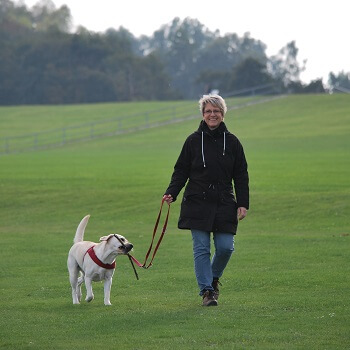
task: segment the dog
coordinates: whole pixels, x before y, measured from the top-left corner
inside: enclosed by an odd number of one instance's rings
[[[84,241],[84,234],[90,215],[87,215],[82,219],[77,228],[74,239],[74,243],[68,254],[67,264],[72,293],[73,304],[79,304],[82,296],[81,286],[84,281],[87,290],[86,301],[89,302],[95,298],[92,289],[92,281],[104,281],[104,305],[111,305],[110,298],[112,279],[115,269],[115,260],[118,255],[126,255],[132,250],[133,246],[126,238],[118,234],[110,234],[100,238],[100,243],[96,243],[88,241]]]

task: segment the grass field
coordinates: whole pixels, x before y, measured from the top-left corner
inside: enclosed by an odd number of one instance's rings
[[[176,229],[180,200],[172,205],[168,230],[151,270],[139,270],[140,280],[136,280],[127,257],[119,257],[111,295],[112,307],[103,306],[103,284],[94,284],[95,301],[73,306],[65,261],[77,226],[83,215],[92,214],[84,238],[95,241],[107,233],[117,232],[126,236],[135,246],[133,255],[141,261],[147,250],[163,193],[169,182],[173,167],[185,137],[197,128],[199,119],[148,130],[41,151],[0,156],[0,230],[2,249],[0,264],[0,349],[9,349],[302,349],[350,349],[350,95],[335,94],[294,96],[229,112],[225,119],[229,129],[239,137],[245,148],[251,180],[251,207],[247,217],[240,225],[235,244],[235,252],[222,279],[221,295],[218,308],[202,308],[193,271],[192,244],[189,232]],[[137,103],[50,107],[0,107],[0,137],[36,132],[98,119],[117,112],[134,113],[164,107],[154,103]]]

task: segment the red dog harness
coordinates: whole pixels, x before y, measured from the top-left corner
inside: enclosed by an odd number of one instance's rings
[[[153,232],[151,243],[146,255],[145,259],[143,264],[141,263],[135,258],[128,253],[127,256],[128,256],[134,271],[136,278],[139,279],[135,268],[132,262],[135,262],[138,266],[142,268],[147,269],[152,266],[153,261],[159,247],[166,231],[167,226],[169,217],[170,206],[167,202],[168,208],[164,224],[159,238],[155,248],[150,261],[147,265],[147,262],[153,247],[155,237],[161,216],[162,212],[163,205],[166,199],[162,199],[160,208]],[[88,253],[92,260],[99,266],[108,269],[114,269],[116,266],[115,260],[112,264],[106,264],[99,260],[94,251],[92,245],[87,251],[84,256]],[[124,243],[121,241],[117,235],[114,235],[121,245],[125,247]]]
[[[92,260],[99,266],[106,269],[113,269],[116,267],[116,263],[115,261],[111,264],[106,264],[101,261],[96,255],[93,248],[95,247],[93,246],[87,250],[87,251],[84,256],[85,258],[86,253],[88,253]]]

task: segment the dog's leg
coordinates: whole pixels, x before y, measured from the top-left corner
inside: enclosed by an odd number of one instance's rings
[[[69,257],[68,261],[68,265],[69,277],[72,290],[72,296],[73,304],[79,304],[79,298],[77,294],[78,278],[78,276],[79,272],[77,263],[72,259],[74,258]]]
[[[84,281],[84,274],[80,274],[82,275],[78,278],[77,287],[76,291],[79,302],[81,302],[82,293],[81,288],[81,286]]]
[[[110,301],[110,295],[112,282],[112,278],[106,278],[104,284],[104,304],[107,305],[112,305]]]
[[[77,273],[73,275],[70,275],[70,282],[72,290],[72,294],[73,304],[78,304],[80,303],[79,298],[78,294],[77,296],[78,280],[78,273]]]
[[[88,302],[92,301],[94,299],[94,295],[92,289],[92,279],[90,277],[86,277],[85,275],[85,284],[87,292],[87,295],[85,299]]]

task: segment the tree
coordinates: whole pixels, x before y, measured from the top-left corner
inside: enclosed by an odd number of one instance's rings
[[[207,90],[209,86],[217,85],[226,90],[227,82],[224,78],[228,75],[232,68],[248,57],[253,57],[264,62],[267,60],[265,52],[266,46],[261,42],[251,38],[248,32],[241,38],[234,34],[228,34],[221,38],[219,31],[211,32],[202,24],[197,20],[187,18],[183,21],[176,17],[170,24],[163,26],[160,30],[155,32],[152,38],[148,41],[144,38],[142,38],[143,49],[147,52],[151,50],[160,57],[165,66],[166,72],[171,76],[173,86],[183,93],[186,98],[192,98],[197,96]],[[219,74],[213,80],[213,78],[214,74]]]
[[[208,94],[209,93],[214,90],[223,91],[227,91],[229,90],[228,85],[228,72],[226,71],[219,71],[211,70],[207,69],[202,71],[197,78],[196,81],[197,84],[202,87],[202,93]]]
[[[317,79],[312,81],[308,84],[308,85],[304,87],[303,92],[306,93],[325,93],[325,90],[322,79]]]
[[[223,91],[229,92],[231,83],[228,78],[232,74],[232,70],[248,58],[252,58],[265,63],[267,59],[265,53],[265,45],[262,43],[251,38],[249,33],[245,33],[242,38],[235,34],[227,34],[223,37],[218,36],[211,39],[205,47],[201,51],[197,64],[197,69],[200,72],[197,77],[197,81],[201,82],[205,90],[213,88]]]
[[[305,88],[298,79],[301,68],[297,60],[297,49],[294,42],[290,43],[275,56],[270,59],[266,56],[264,43],[254,39],[246,32],[241,38],[236,34],[228,34],[221,36],[218,30],[211,32],[196,19],[187,18],[183,20],[175,17],[172,22],[163,26],[150,37],[136,38],[126,29],[121,26],[118,30],[111,28],[104,33],[95,33],[80,26],[75,33],[70,33],[71,17],[69,7],[61,6],[58,10],[51,0],[42,0],[30,9],[21,3],[17,4],[10,0],[0,0],[0,104],[20,104],[67,103],[182,98],[194,98],[213,89],[219,89],[222,94],[236,90],[277,81],[286,89]],[[307,89],[318,89],[321,85],[315,84]]]
[[[33,6],[32,11],[32,16],[33,26],[36,30],[41,31],[47,31],[51,29],[58,30],[64,32],[69,32],[72,24],[72,19],[71,14],[69,9],[66,5],[62,5],[58,10],[52,0],[41,0]]]
[[[275,81],[279,81],[283,87],[288,87],[289,83],[300,81],[300,73],[305,70],[306,61],[303,62],[301,67],[297,59],[298,49],[295,44],[295,41],[292,41],[289,43],[279,51],[277,55],[272,56],[268,61],[268,71],[271,75]]]
[[[329,75],[328,82],[330,86],[331,89],[335,91],[341,91],[345,92],[350,91],[350,72],[346,72],[342,71],[337,74],[336,76],[332,71]]]
[[[240,90],[249,88],[256,87],[272,83],[273,79],[267,71],[266,65],[251,57],[246,59],[238,65],[234,67],[229,86],[229,90]]]
[[[143,38],[143,49],[146,52],[152,52],[158,56],[163,63],[167,74],[171,77],[171,85],[176,89],[185,97],[190,97],[197,96],[195,78],[198,72],[198,61],[201,54],[201,50],[207,43],[212,35],[198,20],[187,18],[182,21],[178,18],[175,18],[170,24],[162,26],[159,30],[154,33],[152,38],[148,42]]]

